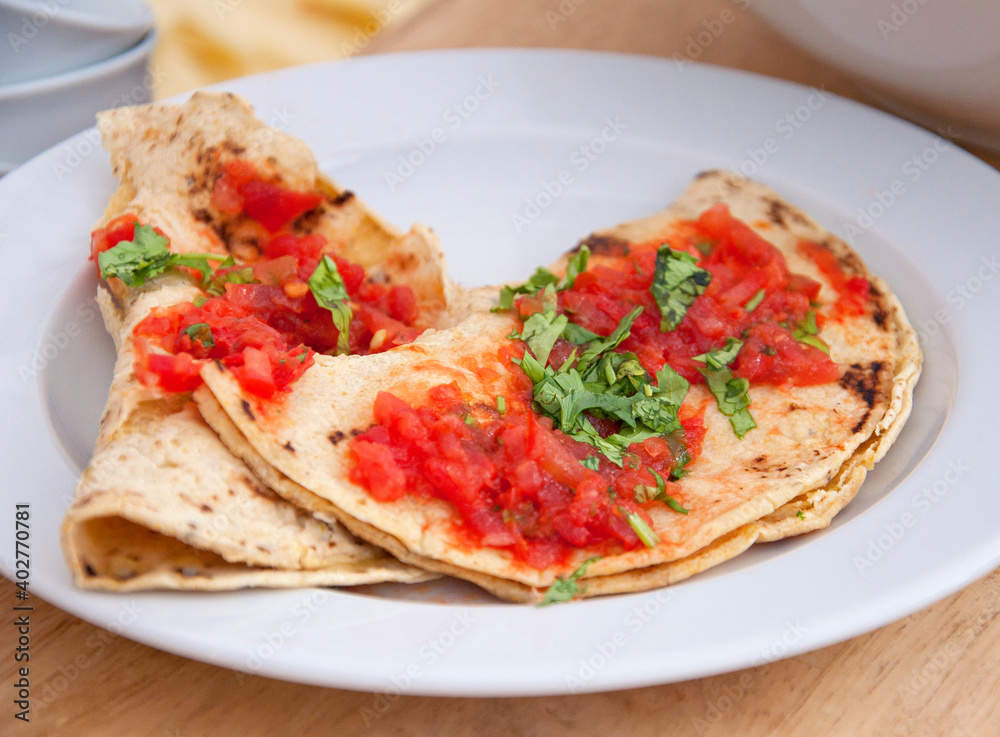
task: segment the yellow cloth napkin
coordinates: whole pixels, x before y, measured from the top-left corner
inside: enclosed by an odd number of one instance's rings
[[[155,16],[160,38],[152,62],[152,75],[155,85],[154,97],[161,98],[227,79],[296,64],[341,58],[361,51],[386,27],[401,20],[425,4],[426,0],[148,0]]]

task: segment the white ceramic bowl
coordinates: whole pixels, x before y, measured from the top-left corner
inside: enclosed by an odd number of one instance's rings
[[[101,110],[122,105],[146,103],[151,99],[154,79],[149,70],[149,60],[156,42],[156,31],[151,31],[140,43],[120,55],[78,70],[37,80],[0,86],[0,174],[75,133],[94,124],[94,115]]]
[[[117,55],[136,45],[153,27],[153,14],[141,0],[0,0],[0,85],[38,79],[85,67]]]
[[[861,79],[881,104],[959,141],[1000,148],[1000,2],[996,0],[750,0],[750,7],[776,29],[807,50]]]

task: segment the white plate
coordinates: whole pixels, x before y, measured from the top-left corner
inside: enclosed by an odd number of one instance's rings
[[[212,663],[310,684],[422,694],[517,695],[606,690],[694,678],[794,655],[869,631],[937,601],[991,571],[1000,562],[1000,502],[993,465],[1000,439],[995,418],[996,318],[1000,311],[994,241],[1000,229],[1000,177],[993,169],[920,129],[859,105],[794,85],[717,68],[633,56],[544,51],[463,51],[376,57],[278,72],[227,84],[253,101],[261,117],[306,139],[327,171],[397,223],[428,222],[440,233],[453,276],[470,286],[522,277],[593,229],[645,215],[673,200],[697,171],[710,167],[743,168],[851,239],[876,272],[887,278],[921,332],[927,360],[909,425],[854,501],[826,531],[762,547],[674,588],[540,609],[489,602],[462,589],[305,590],[110,595],[74,589],[58,546],[58,524],[96,431],[114,354],[91,299],[95,280],[87,260],[89,231],[115,186],[106,158],[84,133],[54,148],[0,181],[0,243],[5,275],[0,307],[5,332],[0,367],[3,407],[0,525],[14,533],[14,503],[31,502],[31,592],[82,618],[156,647]],[[12,544],[4,544],[4,574],[13,575]]]

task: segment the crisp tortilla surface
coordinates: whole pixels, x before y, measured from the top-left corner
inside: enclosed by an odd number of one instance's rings
[[[420,581],[434,576],[400,563],[378,548],[357,539],[330,516],[318,518],[275,494],[221,443],[186,394],[168,395],[140,384],[133,371],[132,328],[152,310],[192,300],[201,291],[185,277],[165,276],[132,290],[115,280],[99,289],[98,300],[107,327],[115,340],[118,356],[94,456],[82,477],[62,527],[62,547],[78,585],[104,589],[176,588],[213,590],[254,586],[346,585],[390,581]],[[441,319],[453,288],[447,280],[436,237],[423,225],[403,234],[377,217],[357,198],[323,178],[306,144],[257,121],[246,101],[233,95],[197,93],[185,104],[121,108],[101,114],[98,125],[121,184],[99,226],[126,212],[163,230],[175,251],[227,253],[248,264],[259,255],[260,226],[242,216],[232,217],[213,210],[210,194],[227,161],[237,158],[253,162],[265,176],[288,187],[321,191],[326,201],[294,223],[295,234],[321,233],[333,250],[368,266],[370,279],[412,286],[428,326]]]
[[[521,371],[511,364],[509,333],[517,325],[509,315],[478,313],[452,328],[427,333],[414,344],[370,357],[320,357],[281,402],[262,404],[243,394],[234,379],[219,365],[207,365],[202,374],[215,406],[229,418],[224,428],[202,404],[206,418],[232,448],[252,449],[253,465],[273,478],[286,477],[294,486],[275,484],[275,489],[309,510],[337,517],[356,534],[386,548],[404,560],[471,580],[507,599],[532,600],[524,591],[542,589],[600,551],[603,557],[588,569],[586,579],[606,582],[591,589],[593,593],[630,591],[674,580],[659,567],[704,558],[691,571],[733,557],[764,534],[768,540],[796,533],[785,524],[784,506],[809,494],[850,499],[860,481],[857,474],[884,454],[909,411],[921,358],[902,310],[883,283],[875,279],[865,315],[828,322],[821,335],[844,374],[838,383],[803,387],[753,386],[751,410],[759,426],[739,441],[704,385],[693,386],[685,402],[704,409],[706,433],[702,454],[682,482],[679,500],[691,513],[682,516],[658,504],[649,510],[660,545],[634,550],[579,550],[567,564],[538,571],[519,562],[504,550],[469,546],[454,508],[444,501],[409,498],[380,504],[350,481],[350,437],[370,427],[376,393],[387,390],[416,405],[423,402],[431,386],[455,381],[472,407],[493,407],[498,393],[524,403]],[[622,246],[669,239],[673,230],[719,201],[728,204],[733,214],[751,225],[784,254],[791,271],[808,275],[824,285],[818,299],[828,308],[838,296],[818,268],[795,249],[800,239],[814,240],[833,251],[847,275],[871,276],[856,253],[768,188],[719,171],[702,174],[675,204],[655,216],[597,233],[585,240],[597,261],[620,251]],[[764,518],[766,534],[754,523]]]

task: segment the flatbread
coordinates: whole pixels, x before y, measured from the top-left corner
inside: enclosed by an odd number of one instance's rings
[[[768,540],[796,532],[786,524],[788,505],[800,497],[850,499],[867,468],[886,452],[909,411],[921,360],[914,334],[897,302],[882,282],[874,280],[866,314],[828,325],[821,334],[834,360],[846,368],[840,383],[801,387],[753,386],[753,410],[758,427],[739,441],[704,385],[693,385],[685,401],[705,408],[706,435],[702,454],[682,482],[690,513],[682,516],[664,508],[648,509],[660,545],[603,556],[586,571],[591,593],[633,591],[667,583],[738,554],[762,535],[757,522],[763,518]],[[452,328],[425,333],[417,342],[374,357],[319,357],[279,407],[263,405],[244,393],[222,365],[207,365],[202,373],[206,388],[195,396],[205,416],[228,445],[281,493],[308,510],[340,519],[352,532],[415,564],[470,580],[504,598],[520,601],[537,599],[539,592],[595,554],[581,549],[564,565],[537,570],[517,561],[505,549],[469,548],[456,531],[457,514],[448,502],[410,497],[382,504],[347,479],[352,465],[345,440],[372,425],[372,406],[378,390],[390,391],[415,406],[424,402],[429,387],[455,381],[469,404],[492,406],[498,394],[509,395],[511,367],[506,336],[519,325],[507,314],[476,313]],[[713,203],[726,202],[734,216],[750,224],[784,254],[791,271],[812,277],[824,285],[818,301],[830,305],[837,295],[816,266],[795,250],[800,238],[818,242],[833,251],[847,275],[870,276],[860,258],[846,245],[766,187],[721,171],[702,174],[680,199],[660,214],[595,234],[585,240],[597,261],[623,244],[667,239],[680,222],[692,220]],[[219,407],[229,421],[216,423]]]
[[[93,458],[82,476],[62,527],[63,550],[78,586],[114,590],[161,588],[212,590],[259,586],[349,585],[390,581],[419,582],[434,576],[396,561],[380,549],[358,540],[330,516],[317,517],[286,502],[257,479],[245,464],[228,451],[201,417],[188,394],[171,395],[140,385],[133,371],[132,329],[153,309],[192,300],[201,291],[184,277],[164,276],[133,290],[114,280],[99,288],[98,301],[119,355]],[[99,226],[126,212],[160,228],[175,251],[229,254],[252,261],[256,250],[254,224],[216,212],[209,203],[213,184],[226,161],[238,156],[290,188],[323,191],[327,201],[295,224],[296,234],[323,233],[334,250],[368,266],[371,278],[413,287],[421,313],[432,325],[444,314],[453,288],[447,279],[436,237],[423,225],[404,234],[374,215],[359,199],[325,179],[305,144],[256,120],[247,102],[231,94],[197,93],[185,104],[121,108],[100,114],[98,126],[121,184]]]

